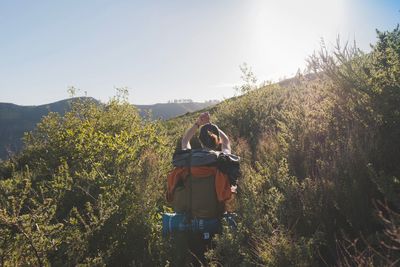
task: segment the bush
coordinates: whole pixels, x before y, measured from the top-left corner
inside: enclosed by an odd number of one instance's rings
[[[162,128],[156,123],[146,123],[141,120],[136,110],[122,99],[115,98],[105,105],[98,105],[84,101],[74,103],[72,110],[62,117],[52,112],[39,123],[35,131],[26,135],[25,142],[26,148],[15,160],[14,170],[9,177],[3,177],[0,183],[1,223],[5,228],[1,230],[4,238],[1,244],[2,259],[4,264],[16,263],[20,264],[37,265],[50,264],[54,265],[101,264],[113,265],[144,264],[158,264],[166,261],[166,251],[160,237],[159,212],[163,205],[164,185],[160,180],[166,173],[168,164],[164,159],[169,157]],[[31,172],[21,171],[26,168]]]

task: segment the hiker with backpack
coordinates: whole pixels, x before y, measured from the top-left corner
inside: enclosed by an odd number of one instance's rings
[[[221,232],[221,219],[225,211],[231,211],[232,208],[227,208],[227,203],[231,202],[234,195],[239,171],[238,164],[239,158],[231,154],[231,148],[229,139],[225,133],[214,124],[210,123],[210,117],[208,113],[202,113],[194,124],[184,134],[181,144],[181,149],[174,154],[173,161],[174,168],[167,178],[167,200],[171,203],[175,213],[163,215],[163,228],[164,234],[172,232],[173,244],[175,252],[174,258],[176,265],[182,266],[187,264],[187,258],[191,255],[190,263],[195,264],[205,264],[204,252],[211,246],[211,240],[214,234]],[[199,138],[202,149],[191,149],[190,141],[198,129],[200,130]]]

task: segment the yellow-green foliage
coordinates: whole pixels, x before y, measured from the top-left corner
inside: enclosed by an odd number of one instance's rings
[[[247,75],[241,91],[243,95],[227,100],[208,110],[213,121],[230,136],[234,153],[242,157],[242,174],[238,190],[238,228],[234,231],[225,225],[223,234],[215,237],[213,249],[206,254],[211,265],[238,266],[253,266],[392,265],[399,260],[400,159],[400,32],[398,27],[390,32],[378,32],[378,41],[371,53],[365,54],[355,48],[345,47],[330,53],[324,49],[309,59],[311,73],[300,75],[284,83],[256,88],[252,84],[254,76]],[[143,121],[122,95],[101,106],[88,102],[76,102],[71,112],[62,117],[53,113],[44,118],[34,131],[25,136],[25,149],[12,160],[0,163],[0,265],[109,266],[162,266],[172,262],[168,239],[162,240],[160,215],[167,207],[164,199],[166,175],[171,168],[170,160],[173,151],[179,146],[182,133],[194,122],[201,111],[163,122]],[[194,136],[191,147],[200,146]]]
[[[163,207],[164,187],[163,179],[167,171],[169,154],[163,132],[158,123],[146,123],[141,120],[136,110],[122,99],[115,98],[102,107],[89,102],[75,102],[71,112],[62,117],[53,113],[44,118],[34,131],[26,136],[26,148],[14,162],[8,176],[2,177],[0,184],[1,259],[5,265],[64,265],[89,264],[126,265],[136,263],[156,265],[165,261],[165,250],[160,238],[159,211]]]

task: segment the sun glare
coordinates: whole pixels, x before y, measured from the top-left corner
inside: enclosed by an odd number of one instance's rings
[[[251,29],[251,45],[249,61],[250,65],[255,66],[256,72],[264,75],[261,79],[268,80],[286,75],[291,75],[295,73],[297,69],[305,66],[305,55],[310,55],[313,51],[319,47],[319,43],[322,37],[328,42],[333,42],[338,35],[342,34],[345,29],[346,21],[346,9],[344,0],[331,1],[325,0],[311,0],[299,1],[283,0],[281,1],[255,1],[248,13],[248,17],[249,29]]]

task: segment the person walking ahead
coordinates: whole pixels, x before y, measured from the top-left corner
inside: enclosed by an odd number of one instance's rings
[[[220,129],[215,125],[210,123],[210,116],[207,112],[201,114],[197,120],[185,133],[182,139],[181,146],[182,150],[191,149],[190,141],[193,136],[196,133],[197,129],[201,127],[199,138],[203,149],[208,150],[217,150],[219,145],[221,145],[221,150],[223,153],[230,154],[231,152],[231,147],[229,139],[227,135]],[[205,125],[205,127],[201,126]]]
[[[208,113],[202,113],[194,124],[187,130],[183,136],[181,144],[181,149],[177,158],[183,158],[185,164],[180,167],[175,167],[173,171],[168,175],[167,182],[167,199],[172,205],[176,213],[181,213],[186,214],[188,220],[204,220],[205,223],[216,221],[220,223],[219,221],[225,209],[225,202],[231,199],[232,193],[229,177],[218,168],[217,163],[217,158],[220,153],[231,154],[231,147],[229,139],[225,133],[214,124],[210,123],[210,117]],[[183,266],[188,263],[187,258],[191,256],[190,262],[194,265],[205,264],[204,252],[210,247],[212,237],[214,233],[196,232],[188,232],[177,233],[173,236],[175,251],[175,261],[177,266]],[[202,148],[200,149],[191,149],[190,140],[200,128],[199,138]]]

